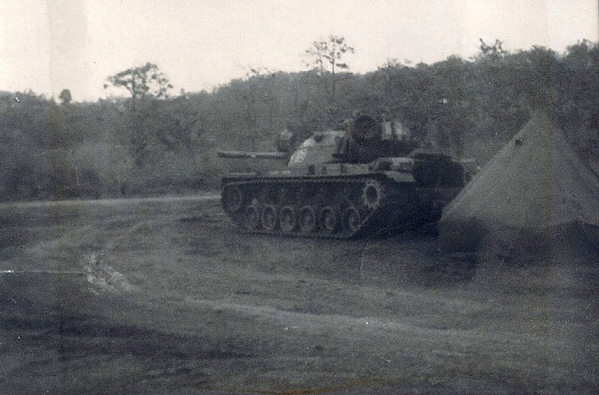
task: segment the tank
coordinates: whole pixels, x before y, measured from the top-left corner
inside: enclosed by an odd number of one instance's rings
[[[316,131],[293,152],[262,152],[218,151],[221,158],[250,158],[281,161],[281,169],[227,174],[222,180],[222,207],[235,224],[246,232],[277,235],[347,239],[376,234],[393,232],[435,223],[441,216],[443,207],[454,198],[464,185],[464,170],[461,164],[444,155],[430,153],[417,149],[399,122],[384,122],[367,115],[361,115],[345,122],[342,130]],[[280,147],[290,140],[289,134],[282,134]]]

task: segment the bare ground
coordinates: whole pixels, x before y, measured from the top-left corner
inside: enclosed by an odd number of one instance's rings
[[[241,393],[288,394],[313,393],[357,394],[594,393],[599,386],[599,314],[598,309],[599,259],[597,255],[558,251],[536,262],[508,261],[470,254],[440,254],[435,237],[411,232],[393,238],[350,241],[287,239],[241,234],[231,227],[215,199],[189,198],[0,205],[0,394],[204,394]]]

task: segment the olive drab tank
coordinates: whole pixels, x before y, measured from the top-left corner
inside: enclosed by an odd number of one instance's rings
[[[232,173],[222,179],[222,205],[225,212],[240,228],[252,233],[334,238],[342,239],[435,223],[441,216],[442,208],[455,197],[464,184],[464,171],[461,165],[447,156],[415,150],[399,122],[380,122],[369,116],[362,115],[345,122],[344,130],[315,132],[290,155],[283,152],[259,152],[219,151],[218,156],[226,158],[251,158],[287,161],[287,166],[280,169],[260,172]],[[282,147],[291,137],[282,133]]]

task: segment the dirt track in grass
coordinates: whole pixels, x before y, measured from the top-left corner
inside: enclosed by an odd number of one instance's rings
[[[223,215],[216,197],[177,199],[149,199],[0,205],[0,393],[107,394],[333,393],[337,394],[592,393],[599,385],[599,290],[599,260],[597,255],[557,252],[539,262],[504,262],[467,254],[441,255],[434,237],[410,232],[393,238],[338,241],[255,236],[238,233]]]

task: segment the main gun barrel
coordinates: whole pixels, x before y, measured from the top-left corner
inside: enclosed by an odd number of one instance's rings
[[[234,151],[217,151],[218,157],[225,158],[250,159],[258,159],[281,160],[285,160],[289,158],[289,156],[287,153],[279,152],[256,152]]]

